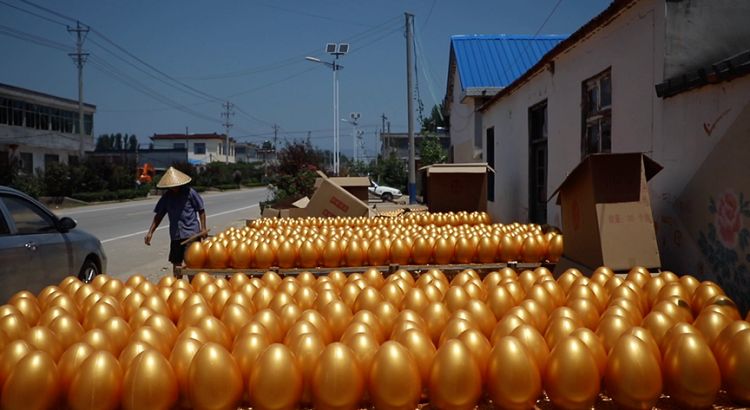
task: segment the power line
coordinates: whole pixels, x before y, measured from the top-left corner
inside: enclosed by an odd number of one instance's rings
[[[516,57],[513,62],[509,65],[497,79],[498,83],[512,67],[514,67],[520,57],[526,54],[526,52],[531,45],[533,41],[539,34],[545,26],[555,12],[563,0],[559,0],[555,6],[531,39],[520,53]]]
[[[219,79],[254,74],[271,70],[293,64],[297,64],[302,62],[305,56],[316,55],[321,55],[318,48],[302,54],[262,66],[228,73],[212,75],[189,77],[181,77],[185,79],[198,80],[206,80]],[[396,23],[398,28],[402,25],[396,21],[401,17],[397,16],[361,33],[355,35],[342,41],[351,43],[371,36],[383,31],[390,29],[389,23]]]
[[[436,4],[437,0],[433,0],[432,4],[429,11],[426,19],[420,31],[421,33],[421,30],[424,30],[430,18]]]
[[[0,34],[15,38],[32,43],[46,47],[63,51],[69,51],[70,47],[64,44],[60,43],[41,37],[40,37],[27,33],[0,24]]]
[[[62,14],[46,8],[42,6],[38,5],[27,0],[19,0],[22,2],[31,6],[47,12],[61,18],[69,20],[69,21],[77,23],[79,21],[71,17]]]
[[[299,10],[289,9],[273,5],[262,3],[255,2],[255,4],[284,11],[289,12],[295,13],[312,17],[314,17],[331,21],[341,22],[351,24],[363,26],[368,27],[374,27],[374,26],[362,23],[333,18],[331,17],[318,15],[301,11]]]
[[[46,17],[24,9],[18,7],[10,4],[0,0],[0,4],[10,7],[15,9],[35,16],[42,19],[46,20],[50,22],[64,26],[68,26],[66,24]]]

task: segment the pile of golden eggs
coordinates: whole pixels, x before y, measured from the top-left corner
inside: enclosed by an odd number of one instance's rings
[[[502,263],[510,261],[539,263],[543,261],[556,262],[563,253],[563,236],[552,232],[544,234],[537,224],[489,224],[488,214],[479,212],[450,214],[408,213],[400,218],[316,218],[294,219],[261,219],[242,229],[232,228],[202,242],[195,242],[188,249],[185,256],[186,267],[193,269],[267,269],[271,267],[294,268],[383,266],[392,263],[403,265],[437,265],[483,263]]]
[[[255,279],[240,273],[217,279],[205,273],[196,274],[190,282],[167,275],[155,285],[137,274],[125,282],[102,275],[87,285],[72,277],[35,295],[21,291],[0,309],[0,409],[25,409],[234,409],[245,404],[255,409],[355,409],[371,406],[377,409],[415,409],[420,402],[430,402],[435,409],[473,409],[478,403],[501,409],[531,409],[541,400],[549,400],[559,409],[591,409],[603,393],[623,409],[651,409],[664,393],[681,408],[710,408],[722,388],[737,405],[750,405],[750,326],[718,285],[665,271],[655,277],[636,267],[624,279],[601,267],[589,278],[569,269],[555,281],[547,268],[519,272],[506,268],[481,276],[470,268],[448,279],[441,270],[431,269],[417,277],[402,269],[385,278],[375,267],[347,276],[337,269],[317,278],[309,272],[283,278],[271,271]]]

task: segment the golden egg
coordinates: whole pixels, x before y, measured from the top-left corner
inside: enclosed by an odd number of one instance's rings
[[[249,383],[247,387],[251,406],[258,409],[288,409],[292,410],[297,408],[301,399],[303,388],[303,380],[301,370],[294,356],[286,346],[281,344],[272,344],[258,358],[251,371]]]
[[[645,316],[640,326],[649,331],[654,338],[657,344],[661,345],[662,342],[666,334],[676,322],[664,313],[660,312],[652,312]]]
[[[57,405],[61,393],[60,388],[60,376],[54,360],[46,353],[42,351],[34,351],[20,359],[3,385],[0,406],[4,409],[20,409],[41,410],[53,408]]]
[[[337,240],[331,240],[326,243],[325,247],[322,252],[323,266],[328,267],[336,267],[341,266],[341,261],[344,255]]]
[[[188,371],[188,394],[193,408],[197,410],[220,409],[236,409],[240,403],[243,393],[243,378],[239,367],[230,353],[223,347],[216,343],[207,343],[200,348],[193,358]]]
[[[400,334],[396,341],[407,349],[414,359],[419,370],[422,387],[422,398],[428,398],[428,388],[429,374],[432,363],[437,350],[426,333],[418,329],[414,328],[405,331]]]
[[[725,328],[734,321],[718,312],[712,311],[703,311],[698,316],[693,324],[693,325],[703,336],[706,342],[709,346],[713,345],[714,341],[724,328]]]
[[[370,244],[367,251],[367,260],[369,265],[374,266],[379,266],[386,265],[388,262],[390,254],[390,244],[387,248],[384,242],[380,239],[374,239]]]
[[[597,368],[601,377],[604,377],[606,366],[606,362],[608,357],[600,339],[593,331],[587,328],[578,328],[569,336],[573,336],[579,339],[585,343],[591,352],[597,365]],[[654,353],[659,354],[658,347]],[[660,356],[659,357],[659,363],[661,363]]]
[[[100,350],[93,353],[82,362],[77,373],[72,379],[67,398],[68,406],[73,409],[117,409],[120,404],[123,386],[123,379],[124,375],[119,363],[112,353]]]
[[[708,281],[704,281],[696,288],[692,297],[692,301],[691,305],[694,313],[696,315],[700,312],[708,301],[713,297],[717,295],[725,295],[724,291],[719,286],[712,282]],[[685,299],[690,300],[690,296],[686,296]],[[687,293],[686,287],[682,287],[685,291]]]
[[[544,335],[545,340],[551,351],[561,340],[573,333],[578,328],[575,321],[565,317],[561,317],[550,321]]]
[[[124,374],[126,374],[130,366],[136,357],[141,353],[147,350],[154,350],[153,346],[146,342],[142,341],[137,341],[128,344],[121,352],[118,358],[118,362],[119,362]]]
[[[613,346],[619,336],[635,324],[628,318],[620,316],[611,315],[602,318],[596,330],[596,334],[600,339],[606,351],[609,353]]]
[[[368,380],[368,388],[371,401],[377,409],[413,409],[417,407],[422,393],[422,385],[419,368],[416,361],[405,347],[395,341],[390,341],[380,346],[373,358]]]
[[[125,347],[127,345],[132,334],[132,331],[129,325],[123,318],[116,316],[117,317],[112,317],[99,324],[98,327],[106,332],[112,339],[115,344],[117,351],[121,352]],[[156,315],[153,317],[160,316],[174,329],[174,336],[176,339],[177,335],[175,325],[167,318],[161,315]]]
[[[545,259],[552,263],[556,263],[562,255],[564,250],[563,241],[563,235],[559,234],[552,237],[548,244]]]
[[[598,396],[600,387],[600,376],[596,362],[591,352],[584,342],[576,337],[568,336],[561,340],[550,353],[543,379],[543,383],[546,392],[553,404],[562,409],[577,409],[592,408],[595,401]]]
[[[710,407],[716,400],[721,384],[721,376],[719,367],[710,349],[702,337],[692,334],[681,334],[670,342],[664,355],[662,369],[664,388],[664,392],[685,408],[696,409]]]
[[[720,366],[723,361],[724,354],[727,347],[735,335],[744,330],[750,328],[750,324],[746,321],[736,321],[725,327],[710,346]]]
[[[188,305],[186,301],[183,305],[182,312],[177,323],[177,328],[179,332],[181,332],[188,328],[193,326],[202,318],[212,314],[210,307],[205,302]],[[138,328],[131,321],[131,328],[136,329]],[[144,308],[151,312],[152,315],[154,313],[150,309]],[[200,296],[199,294],[195,294],[191,296]],[[145,323],[146,318],[141,323]]]
[[[66,349],[78,342],[85,333],[83,326],[70,315],[64,314],[54,319],[47,327],[56,334],[62,345],[63,349]]]
[[[255,267],[262,269],[267,269],[271,267],[275,263],[276,256],[273,250],[269,244],[265,243],[260,243],[257,247],[254,254],[253,258]]]
[[[289,348],[296,360],[299,367],[303,382],[303,388],[300,402],[304,405],[310,405],[312,401],[311,379],[314,366],[317,360],[325,348],[325,345],[320,337],[314,334],[302,334],[293,340]]]
[[[449,241],[445,238],[442,237],[437,239],[433,248],[433,253],[432,258],[435,264],[441,265],[450,264],[454,254],[454,248]]]
[[[633,335],[624,335],[617,339],[608,357],[604,376],[604,380],[608,394],[618,406],[624,409],[649,409],[655,406],[661,395],[663,385],[660,365],[653,352],[645,342]]]
[[[127,279],[124,285],[129,286],[135,288],[143,282],[147,280],[140,274],[136,274]],[[117,281],[116,278],[115,281]]]
[[[460,334],[457,339],[462,341],[469,349],[472,353],[480,369],[483,382],[487,380],[486,370],[487,368],[488,360],[492,346],[483,333],[475,329],[468,329]]]
[[[284,339],[284,334],[281,325],[281,321],[278,315],[270,309],[261,309],[253,316],[253,320],[263,325],[269,332],[275,344],[276,343],[281,343]]]
[[[541,378],[538,367],[533,358],[532,354],[524,344],[514,337],[502,337],[491,351],[487,364],[487,392],[495,405],[505,409],[530,409],[534,407],[541,393]]]
[[[141,353],[134,359],[124,377],[123,386],[122,405],[125,410],[146,408],[160,410],[170,410],[178,403],[179,392],[177,379],[168,360],[155,350],[150,349]]]
[[[428,380],[430,401],[436,409],[473,409],[482,394],[482,385],[481,372],[479,366],[468,347],[461,340],[451,339],[439,348],[432,363]]]
[[[245,242],[241,242],[232,249],[230,256],[229,264],[232,268],[237,269],[247,269],[252,266],[254,253],[250,248]]]
[[[188,248],[185,253],[185,262],[186,266],[190,269],[199,269],[203,267],[207,259],[207,255],[203,245],[201,242],[193,242]]]
[[[721,370],[721,377],[727,392],[732,401],[741,405],[746,406],[750,405],[750,377],[748,377],[748,370],[750,367],[750,331],[745,329],[738,332],[729,341],[720,357],[719,365]]]
[[[678,322],[668,330],[661,342],[659,346],[663,355],[666,351],[673,342],[675,340],[681,335],[686,334],[692,334],[697,336],[700,338],[705,340],[702,335],[698,330],[698,329],[691,325],[683,322]]]
[[[84,334],[79,341],[84,342],[99,350],[108,352],[115,356],[118,356],[120,352],[117,348],[117,346],[111,336],[105,331],[101,329],[92,329]]]
[[[67,399],[68,389],[73,378],[78,372],[82,362],[97,350],[85,343],[77,343],[70,346],[62,355],[57,364],[60,377],[60,385],[61,399],[66,402]]]
[[[363,396],[365,385],[361,367],[351,349],[342,343],[331,343],[324,350],[315,364],[311,376],[312,400],[315,408],[323,410],[334,409],[356,408],[360,403]]]

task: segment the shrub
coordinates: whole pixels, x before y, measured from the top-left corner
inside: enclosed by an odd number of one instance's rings
[[[206,187],[204,186],[192,186],[190,187],[196,191],[196,192],[201,193],[206,191]]]
[[[222,190],[226,190],[239,189],[239,186],[235,184],[223,184],[215,187],[216,188]]]
[[[87,202],[100,202],[109,201],[126,200],[145,197],[148,195],[148,190],[125,189],[125,190],[94,192],[85,192],[72,194],[72,198]]]

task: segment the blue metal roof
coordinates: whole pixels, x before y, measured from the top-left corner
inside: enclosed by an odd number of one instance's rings
[[[461,82],[462,89],[478,87],[506,87],[528,70],[535,64],[550,50],[569,36],[565,35],[527,36],[519,35],[460,35],[451,37],[451,44],[455,57]]]

